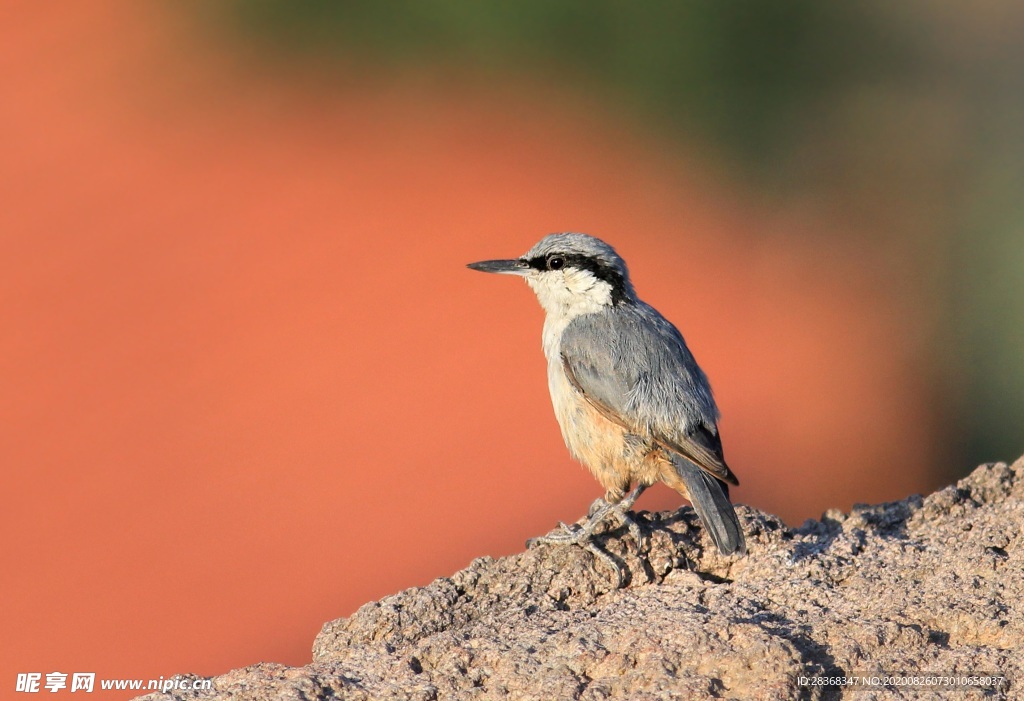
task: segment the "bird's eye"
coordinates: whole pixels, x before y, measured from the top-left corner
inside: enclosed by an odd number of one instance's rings
[[[548,268],[551,270],[559,270],[563,268],[565,261],[562,256],[552,256],[548,261]]]

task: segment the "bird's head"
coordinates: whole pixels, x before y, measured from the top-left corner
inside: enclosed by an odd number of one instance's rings
[[[558,233],[546,236],[518,259],[484,261],[468,264],[469,268],[485,272],[517,275],[523,277],[536,294],[541,305],[548,314],[574,316],[600,311],[602,308],[636,300],[625,262],[610,245],[592,236],[579,233]]]

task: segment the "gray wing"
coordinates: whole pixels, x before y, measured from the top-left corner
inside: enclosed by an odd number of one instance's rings
[[[718,414],[707,378],[697,364],[677,329],[650,306],[641,302],[636,305],[614,307],[602,312],[576,317],[563,332],[560,349],[564,368],[571,383],[603,415],[628,429],[684,457],[720,480],[734,484],[739,483],[725,463],[716,425]]]

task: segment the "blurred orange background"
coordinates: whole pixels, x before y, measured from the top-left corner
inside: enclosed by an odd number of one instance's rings
[[[809,202],[769,202],[712,165],[697,145],[666,148],[642,126],[587,99],[520,78],[488,87],[411,72],[385,81],[353,69],[346,80],[267,63],[214,38],[169,4],[110,2],[61,6],[6,3],[0,13],[0,242],[0,304],[0,450],[5,485],[0,696],[20,672],[96,672],[99,678],[153,678],[187,671],[208,675],[263,660],[303,665],[319,626],[375,598],[452,573],[477,556],[516,553],[528,538],[581,515],[601,489],[566,453],[550,408],[540,343],[542,312],[522,283],[466,271],[469,260],[517,256],[550,231],[594,233],[616,246],[629,263],[640,295],[677,323],[711,379],[722,410],[726,453],[742,484],[734,498],[797,523],[832,507],[894,499],[935,488],[947,478],[931,468],[944,461],[926,348],[942,311],[925,295],[912,293],[914,269],[883,243],[865,247],[859,226]],[[677,509],[677,496],[659,487],[643,497],[639,509]]]

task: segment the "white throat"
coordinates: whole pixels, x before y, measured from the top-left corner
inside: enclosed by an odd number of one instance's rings
[[[612,304],[612,285],[597,278],[589,272],[576,269],[570,269],[562,272],[544,272],[526,277],[526,282],[534,291],[540,304],[547,314],[566,315],[572,317],[595,312]]]
[[[560,339],[567,325],[576,317],[601,311],[612,304],[612,288],[610,284],[595,277],[590,272],[572,269],[560,273],[546,272],[526,277],[526,281],[533,290],[546,314],[543,332],[543,345],[545,354],[550,363],[555,360],[560,361]]]

